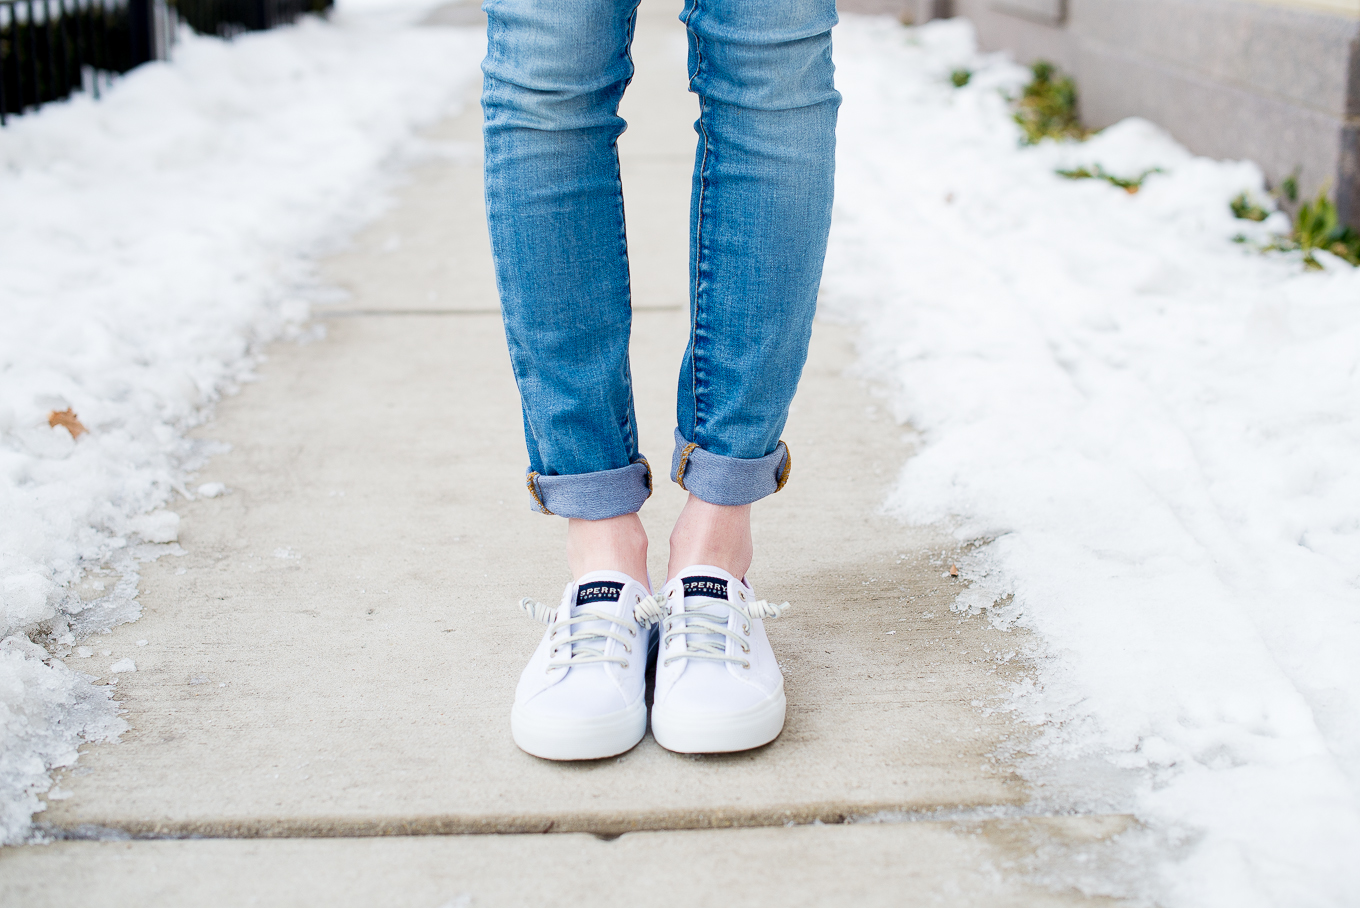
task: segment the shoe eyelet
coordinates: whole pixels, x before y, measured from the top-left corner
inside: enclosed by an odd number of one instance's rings
[[[742,649],[744,653],[749,653],[750,651],[750,647],[744,644],[743,643],[742,648]]]
[[[750,625],[748,624],[743,626],[743,634],[749,637],[750,633]]]
[[[634,639],[637,635],[637,630],[633,628],[629,628],[630,634]]]
[[[626,653],[631,654],[632,650],[630,646],[624,645],[624,649]]]
[[[626,660],[621,663],[621,669],[627,670],[626,669],[628,668],[629,664]]]
[[[749,670],[751,666],[749,662],[750,661],[745,661],[741,664],[743,668]]]

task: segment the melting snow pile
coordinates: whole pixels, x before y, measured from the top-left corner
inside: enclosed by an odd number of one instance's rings
[[[248,374],[258,343],[293,332],[306,317],[307,255],[340,238],[381,202],[382,166],[414,128],[454,109],[477,72],[484,39],[473,30],[415,27],[423,11],[419,3],[339,10],[330,18],[225,42],[182,34],[171,63],[147,65],[118,81],[98,103],[85,95],[14,120],[0,134],[0,470],[0,798],[0,844],[21,838],[49,783],[48,769],[73,762],[80,742],[114,737],[124,729],[109,691],[57,661],[82,637],[136,617],[136,564],[174,543],[179,518],[163,508],[207,452],[184,437],[215,399]],[[119,575],[106,595],[83,599],[76,584],[93,571]],[[50,425],[49,415],[70,408],[87,432]]]
[[[842,107],[836,216],[825,290],[831,308],[874,325],[863,341],[865,367],[891,385],[898,417],[920,433],[920,452],[906,465],[889,507],[910,521],[950,523],[961,539],[992,539],[971,569],[974,585],[958,604],[1034,630],[1042,643],[1034,689],[1016,691],[1015,707],[1051,723],[1039,751],[1050,789],[1096,763],[1134,783],[1122,793],[1072,782],[1049,806],[1105,797],[1105,809],[1133,810],[1160,845],[1154,867],[1130,850],[1131,886],[1114,891],[1171,906],[1360,905],[1360,325],[1360,271],[1324,255],[1324,272],[1306,272],[1297,254],[1262,254],[1231,239],[1242,232],[1263,244],[1279,216],[1262,227],[1232,218],[1228,202],[1241,191],[1267,198],[1256,166],[1196,158],[1146,121],[1126,120],[1088,141],[1021,148],[1002,91],[1017,94],[1029,73],[1002,58],[980,56],[967,22],[950,21],[910,32],[884,20],[848,19],[835,34]],[[1054,172],[1084,166],[1131,178],[1158,166],[1137,195],[1097,180],[1069,181]],[[976,73],[961,90],[948,81],[956,67]]]

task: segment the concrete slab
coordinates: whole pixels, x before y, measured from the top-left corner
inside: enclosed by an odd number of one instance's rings
[[[423,160],[413,166],[394,192],[391,210],[355,235],[346,251],[324,261],[319,269],[322,282],[345,292],[349,299],[334,308],[338,311],[421,312],[468,311],[499,312],[499,303],[483,206],[480,126],[481,112],[475,96],[470,96],[462,113],[427,132],[420,145]]]
[[[703,905],[796,906],[1025,906],[1029,908],[1114,904],[1111,900],[1040,887],[1013,871],[1036,848],[1069,852],[1093,849],[1128,826],[1125,817],[851,826],[629,834],[612,841],[581,835],[241,841],[71,842],[0,852],[0,903],[31,908],[130,906],[329,906],[337,908],[384,905],[472,908],[537,904],[589,908]]]
[[[521,496],[519,414],[495,315],[378,317],[337,321],[322,345],[277,348],[259,383],[225,405],[210,433],[235,445],[204,477],[225,482],[233,494],[181,507],[183,558],[164,559],[144,571],[144,618],[103,638],[110,655],[82,660],[82,667],[106,674],[109,661],[132,655],[139,671],[117,677],[132,729],[118,746],[94,748],[61,784],[73,797],[54,803],[41,819],[64,828],[92,824],[137,832],[222,835],[583,829],[598,831],[834,819],[851,812],[1020,803],[1024,788],[989,756],[1015,729],[1000,715],[984,716],[970,704],[996,696],[1008,670],[991,656],[1017,648],[1007,635],[949,614],[955,584],[933,560],[948,541],[905,531],[873,511],[904,452],[897,432],[860,387],[839,375],[850,355],[844,334],[823,326],[789,438],[800,474],[757,514],[758,590],[799,604],[798,613],[769,627],[788,678],[791,717],[783,737],[762,752],[722,758],[675,757],[648,742],[617,761],[564,767],[525,757],[509,741],[507,718],[514,682],[539,632],[512,607],[519,596],[553,597],[567,577],[560,563],[561,525],[529,511]],[[684,341],[684,313],[648,313],[637,324],[638,389],[645,439],[664,442],[670,426],[670,370]],[[663,539],[683,496],[661,484],[644,514],[653,538]]]
[[[530,512],[522,487],[523,453],[518,407],[498,317],[486,302],[488,269],[475,156],[445,156],[418,169],[396,207],[364,236],[404,238],[389,254],[362,240],[326,272],[346,277],[353,295],[321,344],[275,346],[258,382],[224,404],[203,434],[233,444],[201,477],[226,483],[231,495],[181,505],[183,557],[150,564],[143,573],[144,618],[107,636],[80,668],[107,676],[112,661],[130,655],[138,671],[116,677],[131,729],[119,745],[90,749],[40,819],[58,830],[153,835],[280,836],[669,829],[837,820],[879,812],[1021,804],[1026,787],[994,754],[1027,731],[981,710],[1013,676],[1017,638],[948,612],[959,582],[947,574],[952,542],[929,531],[904,529],[877,510],[908,449],[899,429],[845,370],[853,358],[848,331],[821,324],[786,436],[795,458],[791,485],[756,509],[757,589],[765,598],[793,600],[798,609],[768,629],[788,679],[790,718],[784,735],[761,751],[722,757],[676,757],[649,740],[619,759],[565,766],[528,758],[511,743],[507,719],[516,677],[541,632],[513,607],[522,594],[552,600],[565,582],[561,522]],[[664,85],[643,62],[676,62],[673,17],[665,7],[644,17],[638,33],[637,128],[629,224],[639,283],[633,359],[644,449],[656,465],[668,463],[676,369],[686,337],[683,272],[687,148],[674,148],[690,114],[678,105],[673,68]],[[663,480],[642,515],[654,541],[653,571],[664,570],[664,541],[684,494]],[[467,117],[440,133],[471,142]],[[426,285],[449,297],[420,313]],[[426,262],[449,252],[467,257],[456,267]]]

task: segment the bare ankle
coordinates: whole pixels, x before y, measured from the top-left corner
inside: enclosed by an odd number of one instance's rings
[[[751,565],[753,554],[750,520],[751,505],[729,506],[714,505],[690,495],[670,537],[670,555],[667,575],[668,581],[685,568],[698,564],[706,564],[721,568],[736,577],[744,577]]]
[[[645,531],[636,513],[601,520],[569,519],[567,535],[567,560],[573,579],[578,579],[588,573],[603,570],[619,571],[647,586],[647,557],[648,543]]]

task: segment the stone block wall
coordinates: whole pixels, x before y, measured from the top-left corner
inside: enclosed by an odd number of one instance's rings
[[[1331,187],[1344,220],[1360,227],[1360,0],[1324,0],[1315,8],[1233,0],[841,0],[842,10],[887,13],[918,22],[946,15],[965,15],[974,22],[984,49],[1008,49],[1022,62],[1048,58],[1076,77],[1083,120],[1097,129],[1134,114],[1161,124],[1194,152],[1218,158],[1246,158],[1256,161],[1276,184],[1298,168],[1301,190],[1310,195],[1323,185]]]

